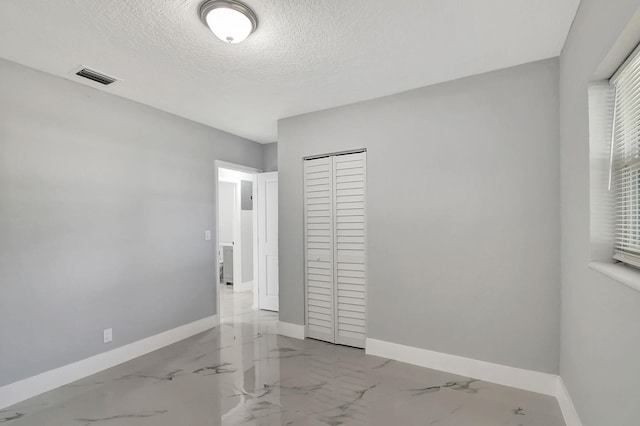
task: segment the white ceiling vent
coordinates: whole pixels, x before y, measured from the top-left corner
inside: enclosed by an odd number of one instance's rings
[[[117,79],[98,72],[94,70],[85,67],[78,70],[75,74],[81,77],[86,78],[95,82],[105,85],[109,85],[117,81]]]

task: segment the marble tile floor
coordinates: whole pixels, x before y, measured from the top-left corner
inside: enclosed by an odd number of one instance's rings
[[[251,310],[252,293],[233,293],[227,288],[223,288],[221,325],[216,328],[113,368],[0,411],[0,424],[14,426],[102,425],[106,426],[303,425],[358,425],[513,426],[564,426],[559,407],[554,398],[367,355],[361,350],[310,340],[303,341],[276,335],[277,314]]]

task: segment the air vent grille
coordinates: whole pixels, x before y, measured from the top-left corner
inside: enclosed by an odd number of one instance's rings
[[[82,68],[80,71],[76,72],[76,75],[86,78],[104,85],[108,85],[113,83],[117,81],[117,79],[103,74],[88,68]]]

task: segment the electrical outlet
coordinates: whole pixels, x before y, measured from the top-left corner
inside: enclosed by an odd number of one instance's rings
[[[112,341],[113,339],[113,332],[112,328],[107,329],[103,330],[103,339],[104,343],[108,343]]]
[[[210,241],[211,239],[211,230],[205,230],[205,239],[206,241]]]

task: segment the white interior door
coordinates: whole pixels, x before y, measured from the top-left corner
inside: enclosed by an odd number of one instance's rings
[[[279,281],[278,258],[278,172],[273,172],[257,174],[257,194],[258,240],[258,305],[260,309],[275,311],[279,311]]]
[[[306,311],[307,337],[335,343],[334,281],[333,208],[333,161],[332,156],[304,161],[304,211],[305,245],[305,274],[307,307]]]
[[[314,159],[304,161],[304,213],[305,247],[306,313],[307,336],[329,342],[364,348],[366,337],[366,225],[365,209],[366,173],[366,153],[362,152]]]
[[[334,235],[335,247],[335,286],[337,294],[335,309],[336,332],[335,341],[340,344],[364,348],[366,339],[366,251],[365,193],[366,189],[366,152],[334,156],[334,215],[335,231]]]

